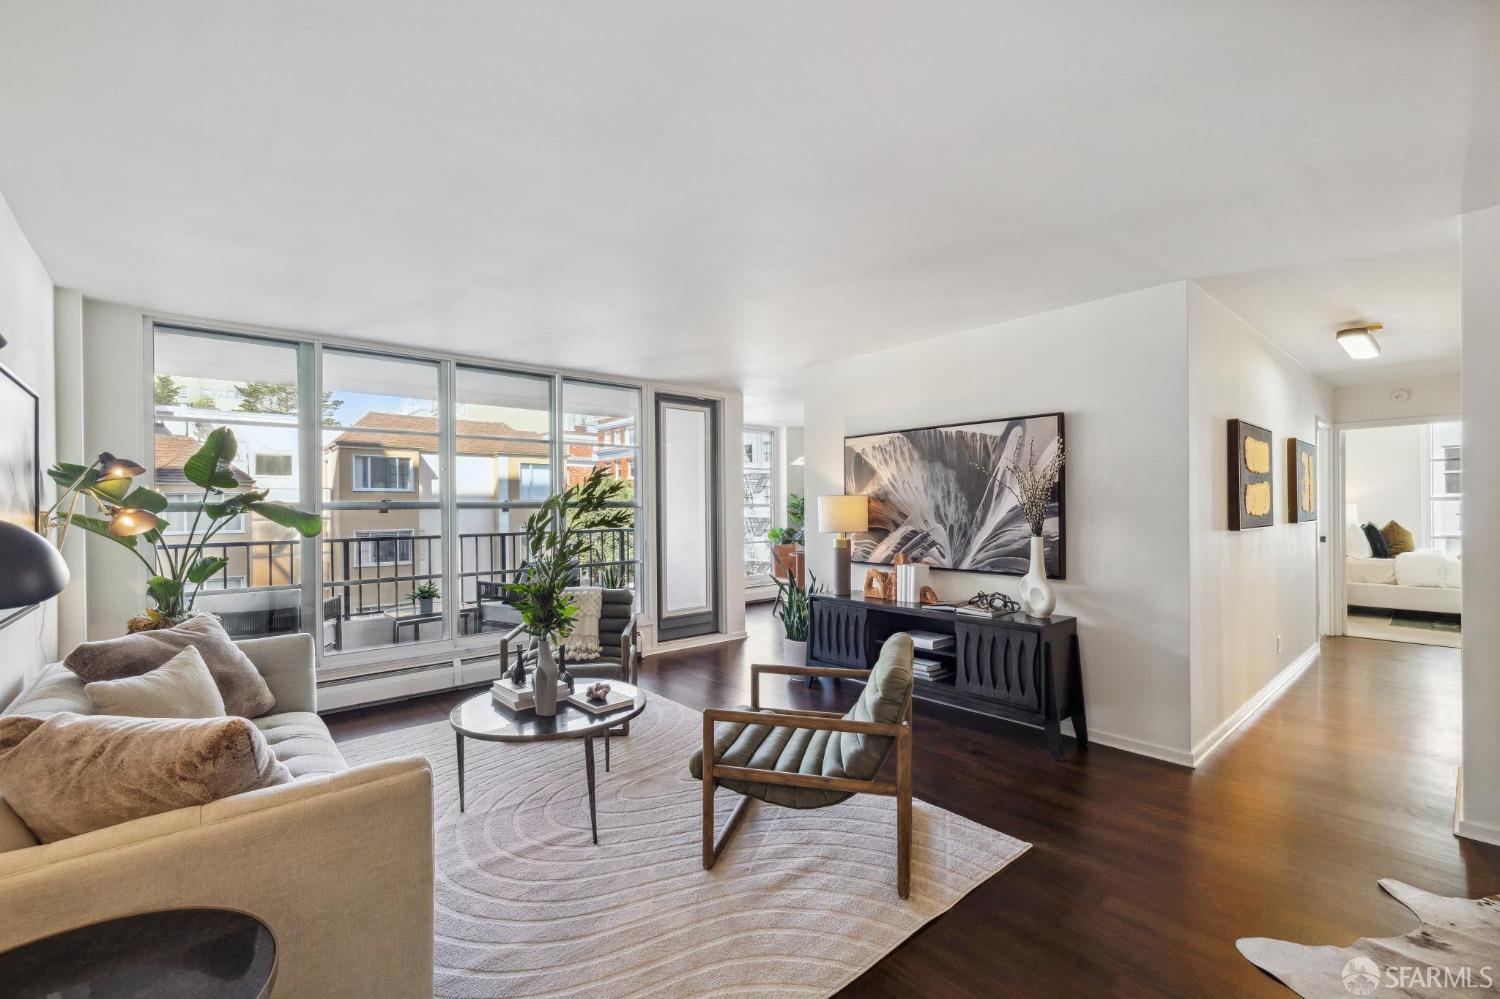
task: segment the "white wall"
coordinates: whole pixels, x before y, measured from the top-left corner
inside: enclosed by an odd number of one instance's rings
[[[1066,414],[1068,578],[1057,583],[1060,613],[1079,617],[1090,735],[1101,742],[1186,763],[1189,746],[1188,676],[1187,427],[1186,285],[1178,283],[812,367],[804,375],[806,467],[810,566],[822,581],[832,578],[832,539],[817,532],[815,496],[842,493],[843,436],[1061,410]],[[1017,594],[1018,576],[933,572],[933,584],[943,598],[964,599],[980,589]],[[866,566],[855,565],[854,588],[859,588]]]
[[[1359,428],[1346,431],[1344,438],[1345,468],[1345,502],[1357,505],[1361,523],[1374,523],[1377,528],[1393,520],[1410,530],[1419,541],[1423,538],[1424,494],[1422,475],[1422,441],[1428,427],[1422,425]]]
[[[40,397],[40,460],[43,470],[55,461],[55,435],[53,325],[53,286],[44,266],[31,247],[7,203],[0,196],[0,333],[9,343],[0,353],[0,362],[21,379]],[[7,704],[42,664],[57,658],[57,600],[51,600],[38,610],[0,630],[0,705]],[[51,488],[44,474],[41,502],[44,509],[50,502]]]
[[[1500,567],[1500,466],[1500,211],[1499,207],[1462,216],[1462,343],[1465,507],[1471,514],[1464,523],[1463,788],[1460,833],[1500,844],[1500,697]]]
[[[1341,423],[1407,420],[1418,421],[1458,416],[1461,408],[1460,375],[1456,373],[1404,379],[1365,385],[1335,387],[1333,391],[1334,420]],[[1391,395],[1402,390],[1408,395],[1403,401],[1396,401]]]
[[[1188,285],[1188,354],[1189,540],[1191,555],[1192,744],[1199,759],[1238,720],[1237,713],[1289,666],[1317,645],[1317,524],[1288,522],[1287,440],[1292,437],[1315,443],[1317,418],[1332,419],[1332,389],[1196,285]],[[1238,417],[1271,430],[1273,437],[1273,502],[1276,523],[1269,527],[1236,532],[1228,530],[1227,420]]]

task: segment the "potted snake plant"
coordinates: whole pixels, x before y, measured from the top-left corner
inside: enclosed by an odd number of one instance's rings
[[[786,579],[776,579],[778,594],[776,613],[784,626],[783,655],[789,665],[807,665],[807,647],[810,619],[809,596],[822,590],[815,577],[809,571],[810,585],[800,587],[794,573]]]

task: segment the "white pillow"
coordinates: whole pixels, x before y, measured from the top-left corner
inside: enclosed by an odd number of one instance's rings
[[[602,589],[597,587],[569,587],[564,592],[571,597],[576,609],[572,622],[573,626],[571,634],[563,641],[568,663],[588,661],[599,659],[602,653],[600,638],[600,621],[602,613]]]
[[[1360,525],[1352,524],[1346,527],[1346,554],[1351,557],[1364,558],[1373,558],[1373,552],[1368,538]]]
[[[86,683],[84,688],[97,714],[144,718],[221,718],[227,715],[222,696],[198,649],[188,646],[161,666],[137,676]]]

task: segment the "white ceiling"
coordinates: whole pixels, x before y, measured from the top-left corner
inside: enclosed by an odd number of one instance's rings
[[[1195,277],[1311,367],[1341,381],[1456,363],[1456,215],[1500,201],[1498,4],[1324,0],[1045,3],[863,0],[398,2],[92,3],[2,0],[0,18],[0,187],[57,284],[161,310],[634,375],[742,387],[762,419],[795,415],[806,363],[973,327],[1163,282]],[[1388,323],[1385,358],[1359,369],[1333,351],[1331,331],[1356,318]]]

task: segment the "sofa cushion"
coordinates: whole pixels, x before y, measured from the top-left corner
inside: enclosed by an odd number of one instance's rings
[[[0,853],[38,845],[39,841],[15,812],[4,800],[0,797]]]
[[[602,658],[574,664],[570,659],[567,664],[568,673],[578,680],[612,680],[628,682],[629,678],[623,665],[616,660]]]
[[[284,712],[269,715],[253,720],[276,759],[288,768],[294,778],[337,773],[348,768],[322,718],[311,712]]]
[[[137,717],[201,718],[225,717],[226,713],[221,695],[199,652],[190,646],[156,669],[139,676],[87,683],[85,690],[97,714]]]
[[[7,708],[4,715],[28,715],[34,717],[46,717],[59,712],[71,712],[79,714],[94,714],[93,705],[86,692],[84,681],[60,662],[44,666],[35,682],[21,693]]]
[[[135,819],[210,802],[227,796],[291,781],[291,772],[275,757],[258,729],[244,718],[196,719],[127,718],[101,715],[85,716],[64,712],[45,719],[16,715],[0,718],[0,795],[43,844]]]
[[[275,708],[275,700],[264,679],[249,658],[232,641],[217,618],[209,614],[198,614],[170,629],[141,632],[103,641],[82,643],[66,656],[65,664],[87,682],[107,681],[143,674],[162,665],[188,646],[197,648],[218,687],[228,714],[252,719],[269,713]]]

